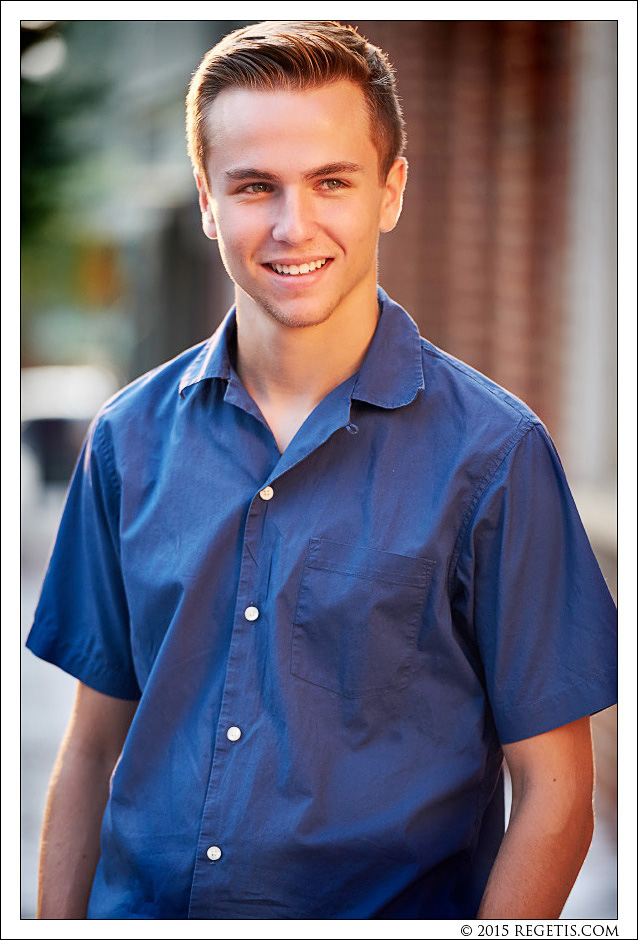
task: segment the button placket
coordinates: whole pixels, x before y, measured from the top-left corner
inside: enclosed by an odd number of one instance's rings
[[[242,703],[242,690],[245,686],[245,670],[253,657],[254,630],[251,623],[260,617],[260,610],[252,601],[258,594],[258,558],[261,545],[261,501],[253,499],[244,528],[242,559],[239,575],[236,611],[227,664],[225,684],[219,716],[211,770],[202,818],[198,856],[192,883],[190,907],[191,912],[197,911],[204,902],[201,892],[202,885],[209,885],[212,877],[216,883],[228,876],[222,874],[229,866],[211,864],[222,860],[222,848],[217,844],[211,845],[208,840],[222,837],[225,833],[218,828],[224,816],[222,779],[244,733],[236,722],[241,715],[247,720]]]
[[[237,847],[234,843],[234,824],[238,794],[233,789],[232,783],[241,777],[245,759],[253,760],[252,745],[259,751],[264,739],[257,730],[262,719],[259,697],[253,702],[246,694],[246,689],[261,678],[260,663],[256,658],[269,628],[270,604],[267,585],[268,549],[271,541],[276,541],[274,523],[282,500],[285,504],[290,481],[283,479],[332,435],[347,424],[350,411],[350,395],[349,390],[337,412],[329,417],[318,413],[309,439],[288,449],[271,470],[261,474],[262,487],[247,494],[247,516],[245,520],[233,623],[226,669],[226,678],[218,715],[211,769],[202,815],[197,855],[192,884],[190,916],[196,918],[206,917],[213,891],[231,891]],[[253,486],[259,485],[260,476],[253,477]],[[271,527],[267,519],[275,512]]]

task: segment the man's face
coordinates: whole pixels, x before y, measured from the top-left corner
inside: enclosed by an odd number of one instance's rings
[[[378,232],[390,230],[397,222],[405,179],[405,161],[397,159],[385,182],[380,181],[378,154],[371,138],[370,123],[362,91],[352,82],[342,81],[306,91],[259,91],[234,88],[224,90],[212,104],[208,117],[210,149],[207,161],[209,189],[198,179],[204,230],[209,237],[218,239],[223,263],[236,286],[237,310],[267,315],[289,327],[315,326],[337,313],[342,318],[356,313],[375,296]]]

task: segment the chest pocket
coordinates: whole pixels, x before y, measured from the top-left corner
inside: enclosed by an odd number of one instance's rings
[[[291,673],[299,678],[349,698],[354,698],[381,692],[407,684],[421,615],[434,563],[425,559],[399,555],[321,539],[311,539],[300,586],[293,627]]]

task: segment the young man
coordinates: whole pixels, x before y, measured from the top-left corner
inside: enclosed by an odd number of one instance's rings
[[[75,710],[59,759],[47,809],[41,862],[40,917],[116,918],[386,918],[557,917],[586,854],[592,831],[592,758],[588,716],[614,702],[614,608],[575,510],[557,456],[541,423],[519,400],[419,337],[415,323],[376,286],[377,240],[397,223],[406,180],[402,121],[391,69],[380,51],[338,24],[263,23],[231,34],[206,56],[193,80],[188,100],[188,133],[206,236],[217,239],[237,303],[213,338],[132,384],[106,405],[92,427],[73,485],[28,645],[81,680]],[[503,839],[502,754],[513,777],[513,817]]]

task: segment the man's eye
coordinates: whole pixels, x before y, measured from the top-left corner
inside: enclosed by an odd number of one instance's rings
[[[250,184],[249,184],[242,189],[242,192],[246,192],[256,194],[260,194],[265,193],[270,191],[270,184],[263,182],[255,182]]]
[[[321,181],[321,186],[325,189],[335,191],[346,187],[346,184],[342,180],[336,179],[327,179]]]

